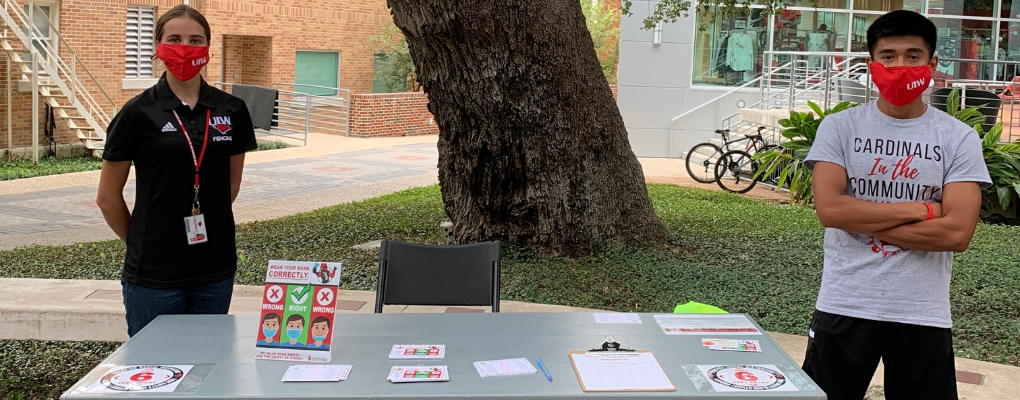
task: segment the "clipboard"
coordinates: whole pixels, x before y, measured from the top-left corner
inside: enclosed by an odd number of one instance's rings
[[[621,351],[617,352],[571,351],[567,354],[571,361],[576,376],[581,387],[584,392],[672,392],[677,390],[675,386],[671,381],[662,368],[658,361],[650,351]],[[651,388],[645,389],[591,388],[586,385],[580,369],[575,361],[575,355],[580,355],[606,357],[641,357],[645,354],[649,354],[655,362],[655,367],[660,374],[661,372],[661,377],[670,387]],[[644,368],[647,370],[649,365]]]

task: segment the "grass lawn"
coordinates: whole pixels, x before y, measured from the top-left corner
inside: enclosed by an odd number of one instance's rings
[[[673,234],[668,247],[652,250],[620,249],[603,251],[581,259],[551,258],[510,246],[504,247],[502,299],[622,311],[669,312],[677,304],[692,300],[712,304],[733,312],[748,312],[770,331],[805,335],[821,278],[823,230],[811,208],[770,204],[725,193],[665,185],[648,185],[657,213]],[[445,219],[438,186],[410,190],[357,203],[341,205],[281,219],[239,225],[238,244],[240,254],[238,284],[262,285],[268,259],[344,261],[343,289],[375,290],[377,253],[350,249],[352,245],[382,238],[439,243],[438,225]],[[1020,269],[1020,227],[980,224],[970,250],[956,256],[951,296],[955,321],[954,337],[958,356],[1020,366]],[[0,252],[1,277],[117,279],[125,250],[122,244],[117,241],[55,247],[33,247]],[[67,374],[81,376],[87,369],[78,369]]]
[[[8,161],[5,154],[0,154],[0,181],[77,172],[97,170],[101,168],[102,160],[89,156],[62,158],[57,158],[52,156],[40,158],[39,165],[34,165],[30,159],[22,158],[16,158],[12,161]]]

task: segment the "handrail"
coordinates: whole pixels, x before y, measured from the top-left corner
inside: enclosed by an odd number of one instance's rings
[[[772,75],[777,71],[781,70],[790,66],[792,62],[773,69],[767,73],[764,73],[760,76],[752,80],[717,97],[717,99],[731,94],[743,89],[745,89],[757,82],[761,81],[768,76]],[[708,105],[712,101],[709,101],[673,118],[670,122],[672,132],[672,126],[675,121],[688,115]]]
[[[98,89],[110,103],[114,108],[114,112],[117,112],[118,108],[117,104],[102,87],[99,82],[77,55],[75,51],[60,33],[56,26],[52,23],[46,14],[34,0],[29,0],[32,6],[40,12],[50,29],[51,34],[53,34],[66,46],[67,50],[72,56],[72,63],[76,60],[81,64],[87,76],[91,78],[95,83]],[[33,21],[25,25],[30,26],[33,30],[37,30]],[[56,59],[61,59],[59,56],[59,49],[58,47]],[[72,80],[77,81],[77,77],[73,75]],[[86,90],[85,94],[91,97],[90,93]],[[41,31],[39,35],[41,38]]]

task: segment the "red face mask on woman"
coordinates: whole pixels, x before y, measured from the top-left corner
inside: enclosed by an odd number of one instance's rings
[[[209,46],[193,46],[181,44],[160,44],[157,49],[156,57],[162,60],[166,64],[168,72],[177,78],[182,81],[189,81],[199,74],[202,68],[208,63],[209,57]]]
[[[881,96],[888,102],[894,106],[901,107],[909,104],[918,98],[929,86],[932,76],[931,69],[929,65],[910,67],[905,66],[897,67],[887,67],[880,63],[874,61],[869,68],[874,82],[878,88]]]

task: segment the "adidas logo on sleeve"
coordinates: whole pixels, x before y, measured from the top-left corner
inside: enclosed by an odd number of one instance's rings
[[[169,122],[162,128],[162,132],[166,133],[167,132],[177,132],[177,130],[171,122]]]

